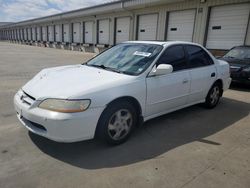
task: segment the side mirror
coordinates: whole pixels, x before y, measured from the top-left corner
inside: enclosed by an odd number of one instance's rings
[[[150,72],[149,76],[153,76],[164,75],[169,74],[173,72],[173,66],[169,64],[161,64],[159,65]]]

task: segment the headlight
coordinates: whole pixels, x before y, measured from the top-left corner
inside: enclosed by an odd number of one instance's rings
[[[39,105],[40,108],[49,110],[59,112],[66,113],[70,113],[81,112],[87,110],[90,104],[90,100],[71,100],[53,99],[47,99],[43,101],[42,101]]]

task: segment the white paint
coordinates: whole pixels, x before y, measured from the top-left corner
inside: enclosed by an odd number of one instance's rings
[[[129,41],[130,34],[129,36],[130,30],[130,17],[120,17],[122,18],[117,18],[116,21],[116,44],[118,44],[125,41]]]
[[[99,29],[98,31],[99,39],[98,43],[101,44],[109,44],[109,38],[110,30],[109,28],[110,24],[109,19],[105,19],[103,20],[99,20]]]
[[[55,41],[57,42],[61,42],[61,35],[60,30],[61,32],[60,25],[55,25]]]
[[[55,26],[52,25],[48,26],[48,38],[50,42],[53,42],[54,40],[54,27]]]
[[[178,11],[170,12],[169,15],[168,20],[167,39],[169,41],[174,41],[176,40],[181,41],[185,41],[192,42],[193,38],[194,27],[196,10],[186,10],[184,11]]]
[[[111,101],[121,97],[128,96],[133,97],[140,104],[142,111],[142,116],[145,121],[164,114],[198,103],[204,102],[209,89],[216,79],[221,79],[225,90],[228,88],[231,81],[228,63],[216,59],[204,48],[197,44],[180,42],[153,42],[140,41],[136,42],[128,42],[131,44],[142,43],[149,44],[162,45],[164,50],[173,45],[184,44],[196,45],[204,49],[213,60],[215,64],[201,68],[188,69],[152,77],[147,77],[154,69],[154,64],[150,65],[145,72],[137,76],[122,74],[94,67],[82,65],[76,65],[57,67],[44,69],[25,85],[22,88],[14,97],[15,110],[25,118],[42,125],[48,130],[42,131],[30,125],[28,121],[24,121],[19,118],[21,122],[26,128],[35,133],[53,140],[61,142],[72,142],[94,138],[97,123],[103,111]],[[39,102],[49,98],[74,100],[81,99],[90,99],[91,103],[89,107],[86,111],[77,113],[61,113],[39,108]],[[21,96],[25,96],[31,105],[28,105],[21,100]],[[211,71],[216,73],[216,77],[211,78]],[[23,91],[36,99],[32,99],[25,95]]]
[[[85,29],[84,34],[85,42],[84,40],[85,44],[93,44],[93,31],[94,25],[93,21],[87,21],[89,22],[85,22]]]
[[[69,24],[63,24],[63,42],[69,42],[70,38],[69,37],[69,28],[70,30]]]
[[[138,32],[138,40],[156,40],[157,38],[157,34],[158,18],[158,14],[150,14],[146,15],[140,15],[139,18]]]
[[[209,49],[230,49],[234,46],[243,45],[245,39],[248,20],[250,9],[250,4],[237,4],[233,5],[230,5],[214,7],[211,9],[207,40],[206,47]]]
[[[81,42],[80,39],[80,28],[81,24],[79,23],[73,23],[73,43],[80,43]]]

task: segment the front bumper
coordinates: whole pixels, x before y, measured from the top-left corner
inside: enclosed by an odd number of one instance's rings
[[[31,105],[22,101],[18,92],[14,98],[14,103],[15,109],[17,113],[17,116],[21,123],[29,130],[34,133],[52,140],[59,142],[73,142],[91,139],[94,138],[96,126],[97,126],[98,120],[104,108],[90,108],[84,112],[76,113],[64,113],[54,112],[47,110],[42,109],[37,107],[36,102]]]

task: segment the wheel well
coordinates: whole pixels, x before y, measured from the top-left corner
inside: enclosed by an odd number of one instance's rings
[[[139,104],[138,100],[133,97],[127,96],[123,97],[120,97],[110,102],[107,106],[107,107],[115,103],[119,103],[121,101],[125,101],[131,103],[135,108],[139,116],[140,114],[141,116],[142,112],[141,106],[140,103]]]
[[[214,84],[218,84],[219,85],[221,90],[220,95],[221,97],[223,94],[223,83],[221,79],[217,79],[219,80],[216,80]]]

